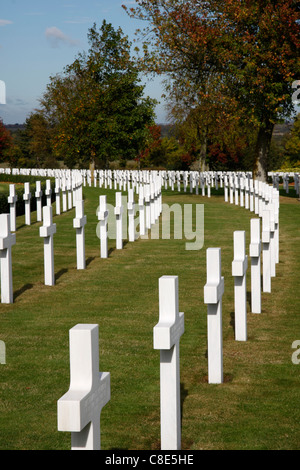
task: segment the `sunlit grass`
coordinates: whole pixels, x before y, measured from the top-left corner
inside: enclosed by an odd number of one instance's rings
[[[233,256],[233,231],[245,229],[247,252],[249,243],[250,219],[256,215],[240,207],[224,202],[223,196],[206,197],[168,191],[163,194],[163,203],[204,204],[205,220],[204,247],[198,251],[185,251],[186,240],[138,240],[133,243],[125,241],[123,250],[115,250],[115,240],[109,240],[109,259],[100,259],[100,242],[96,235],[97,218],[96,213],[100,194],[106,193],[108,203],[114,204],[115,192],[85,187],[85,194],[87,270],[76,270],[75,231],[73,227],[74,209],[53,218],[58,228],[54,237],[56,284],[53,288],[43,285],[43,239],[39,237],[39,226],[33,213],[31,227],[24,226],[24,216],[18,218],[17,243],[13,248],[14,305],[0,305],[0,340],[6,341],[6,364],[0,366],[0,449],[70,449],[70,434],[57,431],[57,401],[69,388],[69,355],[68,332],[77,323],[99,323],[100,369],[111,373],[111,400],[101,412],[101,449],[160,449],[159,372],[159,351],[153,350],[153,328],[158,321],[158,278],[163,275],[177,275],[179,279],[179,309],[185,313],[185,331],[180,343],[182,418],[182,447],[186,449],[299,449],[299,367],[291,362],[292,342],[299,338],[299,222],[300,202],[282,196],[280,211],[280,262],[277,266],[277,276],[272,281],[272,294],[262,294],[262,315],[251,314],[248,302],[248,341],[242,344],[234,340],[233,280],[231,274],[231,263]],[[207,384],[206,307],[203,302],[203,287],[206,281],[206,248],[219,246],[222,250],[222,275],[226,278],[223,300],[224,382],[221,386]],[[248,298],[250,290],[250,269],[247,274]]]

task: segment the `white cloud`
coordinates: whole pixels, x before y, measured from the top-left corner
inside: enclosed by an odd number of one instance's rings
[[[72,46],[78,45],[78,41],[77,41],[66,35],[59,29],[57,27],[53,26],[46,29],[45,34],[46,38],[50,41],[52,47],[58,47],[62,44],[66,44]]]
[[[12,24],[13,22],[9,20],[0,19],[0,26],[5,26],[9,24]]]

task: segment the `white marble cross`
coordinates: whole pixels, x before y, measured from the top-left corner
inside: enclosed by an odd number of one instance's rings
[[[63,212],[66,212],[67,210],[67,192],[66,179],[67,178],[63,177],[62,182],[62,208]]]
[[[13,289],[12,266],[12,259],[11,250],[12,246],[16,244],[16,234],[11,234],[10,223],[10,214],[0,214],[0,255],[1,277],[1,303],[8,304],[13,303]]]
[[[52,196],[51,182],[50,180],[46,180],[46,187],[45,191],[46,199],[46,204],[47,206],[51,206],[51,194]]]
[[[261,313],[261,251],[260,228],[260,218],[251,219],[250,226],[250,233],[251,241],[249,247],[249,253],[251,260],[251,312],[259,314]]]
[[[245,231],[234,231],[234,259],[232,263],[232,275],[234,278],[234,293],[235,315],[235,339],[238,341],[247,341],[247,307],[246,274],[248,263],[245,247]]]
[[[150,229],[151,227],[151,218],[150,199],[150,186],[151,185],[147,184],[144,186],[145,206],[146,209],[145,214],[145,220],[146,230]]]
[[[72,183],[71,176],[70,174],[67,180],[67,193],[68,205],[68,209],[71,210],[73,206],[72,189]],[[89,185],[91,186],[91,182]]]
[[[128,206],[127,204],[128,212],[128,238],[129,242],[131,242],[135,241],[135,222],[134,220],[135,212],[134,191],[132,188],[128,190]]]
[[[120,192],[116,192],[116,204],[114,209],[114,213],[116,217],[116,249],[122,249],[123,247],[123,236],[122,232],[123,228],[122,217],[123,211],[124,209],[122,205],[122,193]]]
[[[178,288],[178,276],[162,276],[159,280],[159,323],[153,328],[154,345],[154,349],[160,349],[160,403],[161,425],[161,450],[179,450],[181,447],[181,422],[180,399],[180,375],[179,340],[184,331],[184,313],[179,313]]]
[[[58,431],[71,432],[71,450],[101,450],[100,418],[101,410],[110,399],[110,373],[106,372],[99,372],[99,344],[98,333],[99,329],[98,325],[90,324],[78,324],[69,330],[70,352],[70,386],[68,392],[61,397],[57,403],[58,421]]]
[[[139,230],[140,236],[146,235],[145,234],[145,208],[144,203],[145,199],[144,194],[144,186],[142,183],[139,188],[139,203],[138,201],[139,207]]]
[[[150,185],[150,222],[152,226],[155,222],[155,187],[154,182],[151,182]]]
[[[253,179],[250,179],[249,184],[249,193],[250,191],[249,200],[249,209],[252,213],[254,210],[254,190]]]
[[[273,189],[272,198],[274,205],[274,213],[275,233],[274,237],[275,239],[275,255],[276,265],[279,261],[279,193],[278,189],[274,188]]]
[[[27,182],[25,183],[24,184],[24,190],[23,199],[25,202],[25,224],[27,225],[31,225],[31,201],[30,184],[31,183]]]
[[[228,177],[226,174],[224,177],[224,198],[225,202],[228,202]]]
[[[76,242],[77,264],[77,270],[86,269],[85,248],[85,226],[87,222],[87,218],[84,214],[84,200],[77,200],[75,203],[75,210],[76,216],[73,220],[73,226],[76,230]]]
[[[270,210],[262,210],[262,247],[263,259],[263,292],[271,293],[271,264],[270,241]]]
[[[221,248],[208,248],[206,253],[207,281],[206,285],[204,287],[204,303],[207,304],[207,333],[208,355],[208,382],[216,384],[223,382],[223,350],[222,327],[222,298],[224,291],[224,277],[221,276]]]
[[[55,187],[56,205],[56,214],[59,215],[61,214],[60,194],[60,189],[61,191],[60,184],[60,180],[61,179],[57,178],[55,180]]]
[[[36,189],[35,194],[36,200],[37,216],[37,220],[38,222],[42,221],[42,194],[41,185],[41,181],[37,181],[36,184]]]
[[[40,227],[40,237],[44,237],[44,277],[45,285],[53,286],[55,284],[54,261],[53,236],[56,232],[56,223],[53,224],[52,210],[52,206],[43,206],[43,226]]]
[[[271,268],[270,266],[271,272],[271,277],[275,277],[276,275],[276,249],[275,228],[275,206],[273,202],[269,202],[266,209],[270,211],[270,256]]]
[[[9,192],[8,201],[10,208],[10,215],[11,231],[14,232],[16,231],[16,203],[18,199],[18,197],[16,194],[15,186],[14,184],[10,184],[9,187]]]
[[[99,209],[98,214],[97,214],[100,225],[100,254],[101,258],[107,258],[108,256],[108,249],[107,230],[108,216],[109,214],[107,208],[106,199],[106,195],[102,195],[100,196],[99,197]]]

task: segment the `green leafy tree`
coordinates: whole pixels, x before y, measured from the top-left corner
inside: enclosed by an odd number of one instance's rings
[[[240,119],[246,120],[256,131],[254,177],[265,180],[268,168],[268,156],[274,125],[278,120],[291,115],[295,111],[292,99],[294,82],[300,75],[299,48],[300,44],[299,25],[299,2],[294,0],[208,0],[204,1],[194,0],[137,0],[137,7],[129,9],[129,15],[146,20],[150,23],[148,40],[145,44],[142,65],[154,72],[167,73],[171,80],[173,90],[177,88],[177,95],[187,94],[195,97],[196,104],[204,102],[209,95],[213,97],[222,96],[238,105]]]
[[[51,130],[49,124],[42,112],[37,111],[32,113],[26,120],[25,124],[27,139],[27,151],[34,166],[39,167],[45,166],[46,167],[53,167],[55,162],[54,163],[52,155],[51,136]]]
[[[155,101],[143,96],[144,88],[140,83],[138,71],[130,55],[131,44],[120,28],[116,31],[112,25],[103,21],[101,28],[98,32],[95,25],[89,30],[88,37],[90,48],[88,52],[80,53],[74,62],[65,68],[63,73],[52,78],[41,101],[43,112],[52,130],[52,144],[55,155],[63,160],[70,168],[76,165],[85,166],[93,161],[102,166],[107,166],[109,161],[120,160],[124,162],[135,158],[142,150],[148,135],[148,126],[153,122]]]

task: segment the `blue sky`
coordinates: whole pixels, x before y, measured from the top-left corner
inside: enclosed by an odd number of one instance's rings
[[[23,123],[30,112],[39,107],[39,100],[44,92],[49,81],[49,77],[61,72],[66,65],[71,64],[78,53],[88,49],[87,34],[90,27],[95,23],[100,27],[104,18],[116,28],[120,26],[125,34],[132,40],[136,29],[144,27],[141,22],[131,19],[122,8],[122,4],[130,5],[136,2],[128,0],[21,0],[0,0],[0,80],[6,84],[6,104],[0,104],[0,118],[6,124]],[[156,107],[156,122],[161,123],[166,122],[164,103],[161,98],[162,90],[159,78],[152,81],[145,79],[146,86],[145,94],[157,99],[162,103]]]

